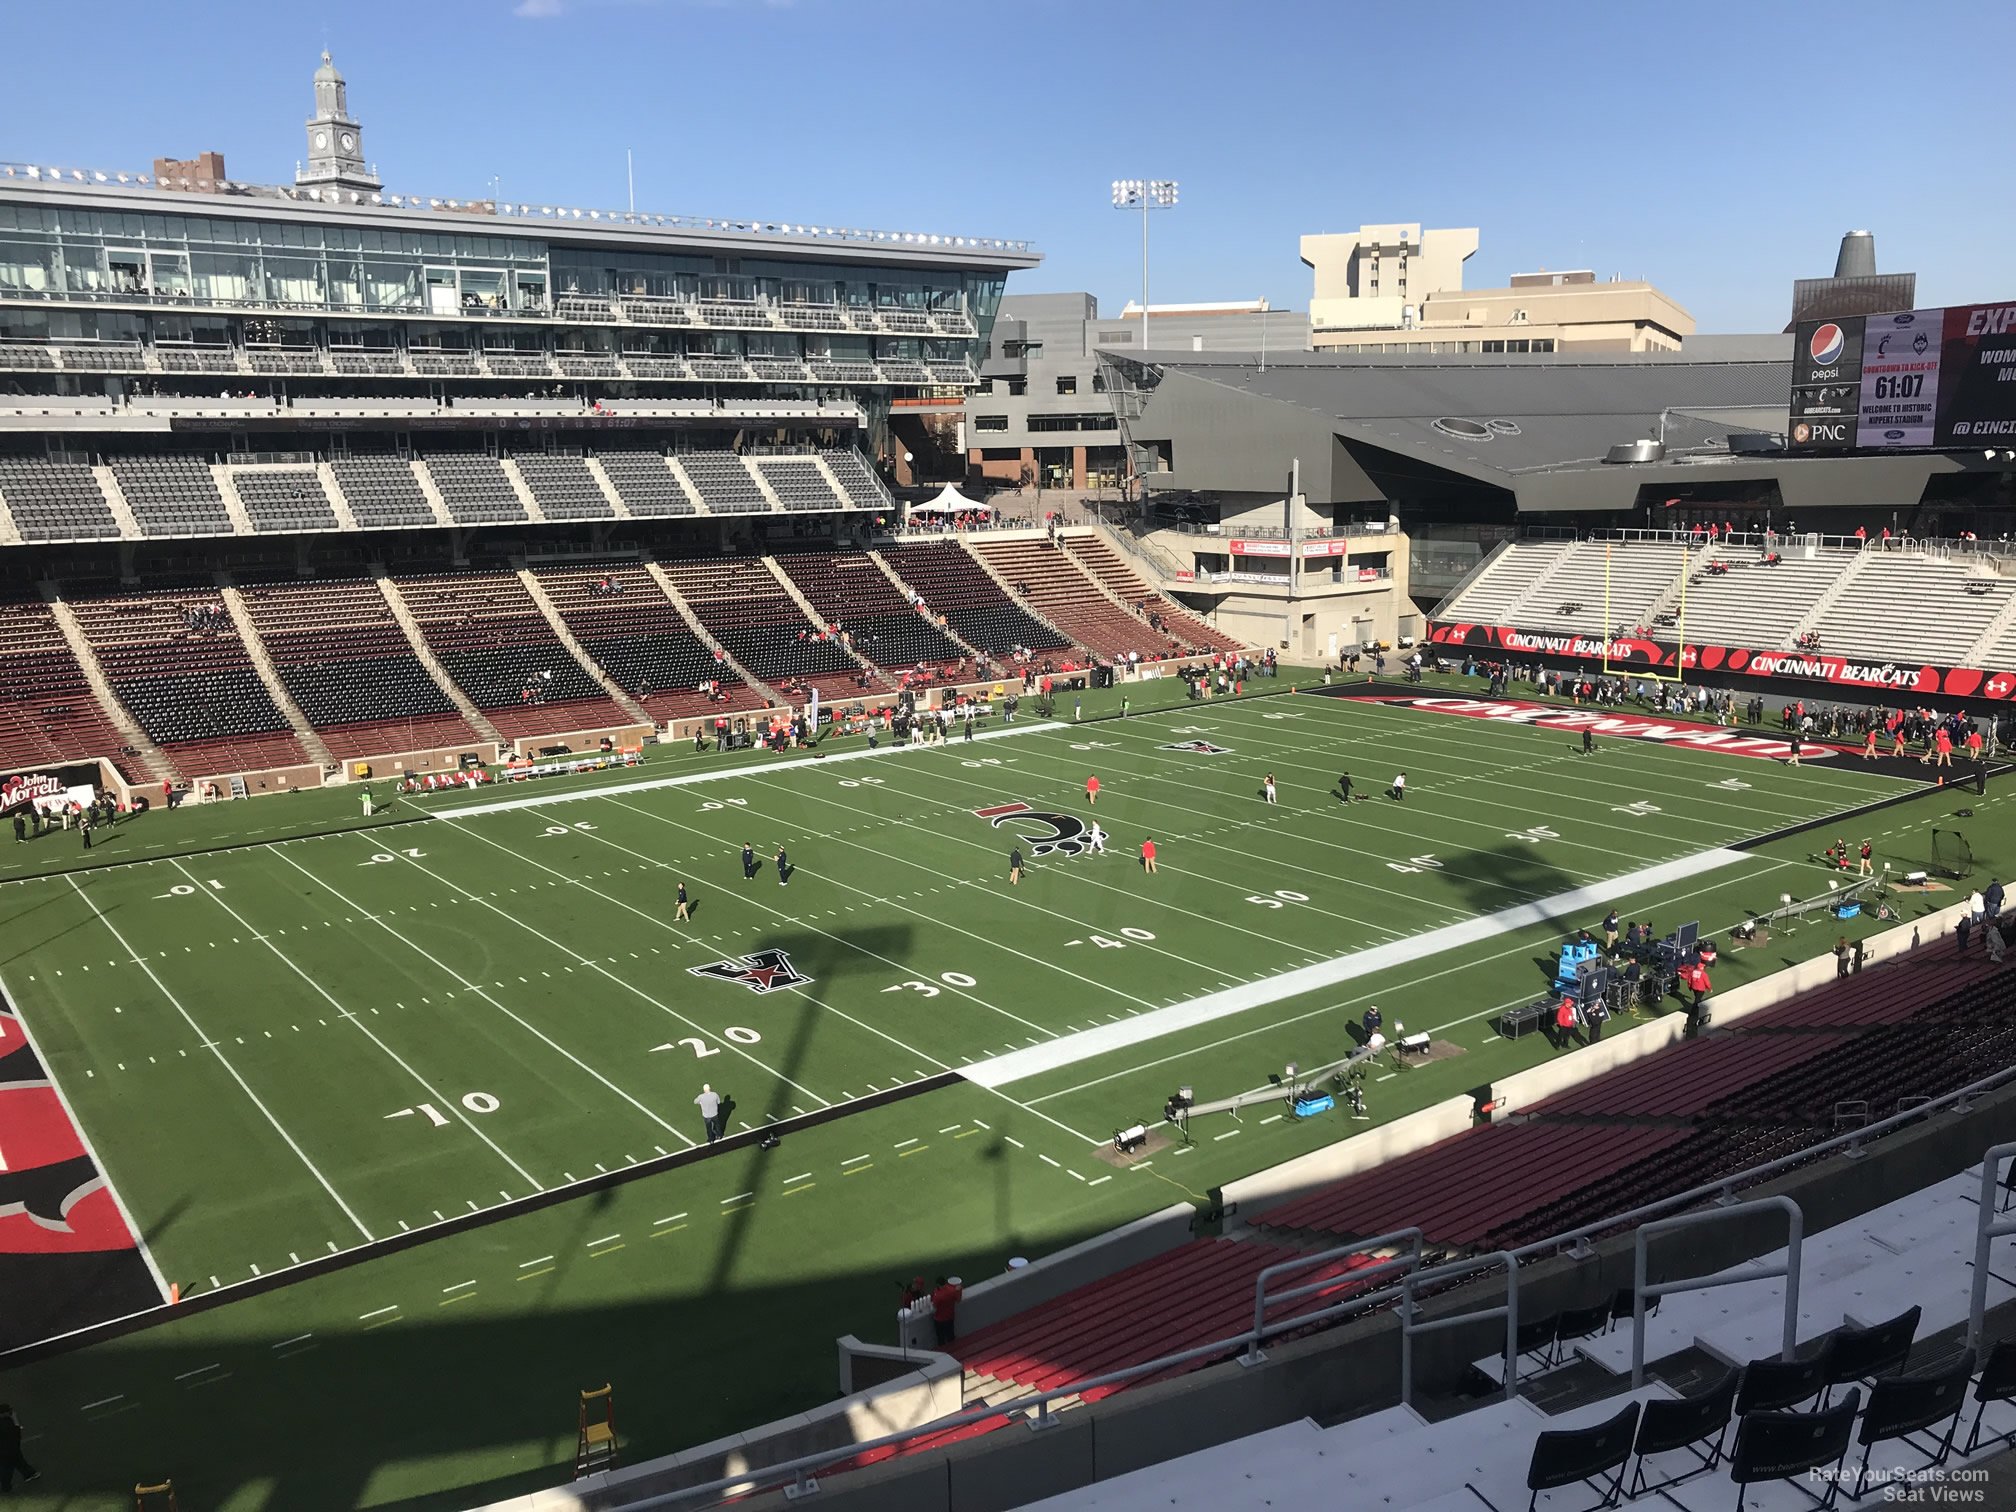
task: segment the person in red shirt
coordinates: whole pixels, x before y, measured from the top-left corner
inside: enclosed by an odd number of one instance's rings
[[[1952,764],[1952,740],[1949,731],[1942,725],[1936,730],[1932,747],[1923,760],[1932,763],[1936,754],[1936,766],[1949,769]]]
[[[1096,775],[1090,775],[1086,782],[1086,789],[1088,804],[1096,806],[1096,801],[1100,788],[1100,782]]]
[[[1144,871],[1149,874],[1154,874],[1157,870],[1157,847],[1151,838],[1144,838],[1141,848],[1141,854]]]
[[[1872,725],[1868,731],[1866,737],[1862,757],[1865,761],[1877,757],[1878,753],[1877,745],[1879,732],[1876,726]]]
[[[1970,759],[1978,763],[1981,759],[1983,747],[1983,738],[1978,729],[1970,729],[1965,739],[1965,743]]]
[[[963,1284],[958,1277],[942,1277],[930,1295],[936,1341],[941,1347],[953,1341],[956,1330],[956,1310],[963,1293]]]

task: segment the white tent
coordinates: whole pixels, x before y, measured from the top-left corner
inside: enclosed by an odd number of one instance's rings
[[[928,502],[909,506],[910,515],[969,512],[994,513],[992,506],[966,496],[953,484],[947,483],[936,497]]]

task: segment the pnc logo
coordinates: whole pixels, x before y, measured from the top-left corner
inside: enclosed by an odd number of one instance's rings
[[[1839,359],[1845,348],[1845,334],[1837,323],[1829,322],[1821,325],[1814,331],[1809,343],[1809,355],[1814,364],[1822,366],[1830,365]]]

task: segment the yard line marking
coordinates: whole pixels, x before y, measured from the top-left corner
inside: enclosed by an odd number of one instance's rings
[[[1066,1168],[1066,1174],[1084,1183],[1088,1179],[1074,1170]]]
[[[313,1338],[314,1334],[310,1332],[295,1337],[291,1339],[274,1344],[271,1348],[276,1351],[286,1348],[294,1344],[301,1343]]]
[[[850,1177],[861,1172],[871,1170],[875,1168],[872,1164],[853,1166],[852,1168],[843,1171],[843,1177]]]
[[[1018,1149],[1024,1149],[1025,1147],[1022,1143],[1011,1136],[1004,1136],[1006,1142]]]
[[[1383,1082],[1387,1080],[1393,1079],[1399,1074],[1396,1072],[1389,1072],[1375,1078],[1375,1082]]]
[[[584,1248],[593,1248],[608,1243],[621,1237],[620,1232],[584,1243]]]
[[[175,1376],[174,1380],[178,1382],[187,1380],[221,1368],[221,1363],[213,1363]]]
[[[955,1139],[960,1140],[969,1137],[974,1137],[986,1131],[976,1128],[962,1132],[955,1136]]]
[[[896,1143],[892,1148],[901,1149],[919,1142],[917,1138],[910,1138]]]
[[[1316,967],[1302,967],[1142,1014],[1121,1023],[1065,1036],[1036,1047],[980,1060],[965,1070],[967,1081],[994,1089],[1100,1055],[1222,1019],[1309,992],[1327,988],[1574,913],[1612,898],[1658,887],[1752,859],[1748,853],[1714,848],[1637,871],[1385,944],[1336,956]]]
[[[1048,1155],[1039,1152],[1039,1158],[1054,1168],[1061,1168],[1061,1163]]]
[[[459,1100],[448,1098],[402,1056],[359,1019],[354,1018],[320,981],[269,940],[265,942],[269,951],[341,1015],[350,1018],[370,1041],[423,1088],[436,1103],[447,1107],[452,1115],[536,1190],[544,1191],[543,1184],[510,1155],[466,1115]],[[202,893],[250,932],[251,925],[213,889]],[[171,863],[194,885],[198,880],[179,859]],[[346,907],[357,907],[333,887],[325,883],[331,893],[342,899]],[[283,855],[282,859],[302,870],[299,865]]]
[[[470,1300],[474,1294],[470,1292],[465,1292],[460,1295],[449,1297],[437,1302],[437,1307],[444,1307],[456,1304],[463,1301]]]
[[[1113,1179],[1110,1174],[1098,1178],[1088,1182],[1088,1187],[1095,1187]]]
[[[214,1043],[209,1046],[218,1061],[358,1231],[368,1242],[376,1237],[339,1194]],[[208,1038],[190,1014],[98,906],[95,900],[79,886],[74,875],[66,875],[66,881],[154,984],[201,1041]],[[168,1285],[148,1251],[140,1228],[114,1193],[115,1201],[155,1275],[164,1302],[168,1296]],[[88,1140],[82,1134],[83,1125],[72,1119],[88,1149]],[[93,1151],[94,1162],[101,1173],[106,1169]]]
[[[963,1126],[955,1123],[954,1125],[943,1128],[937,1132],[941,1134],[952,1133]]]
[[[1213,1137],[1216,1142],[1233,1137],[1237,1137],[1242,1131],[1236,1129]]]
[[[520,1282],[554,1273],[557,1267],[553,1266],[549,1266],[531,1271],[521,1275],[515,1279]]]
[[[377,920],[378,927],[390,934],[463,986],[475,993],[551,1048],[644,1114],[661,1127],[680,1139],[689,1148],[694,1147],[695,1142],[668,1123],[644,1104],[621,1089],[521,1016],[511,1010],[480,986],[440,960],[382,920]],[[282,855],[282,859],[313,880],[318,881],[339,899],[343,896],[333,885],[309,872],[290,857]],[[461,1112],[458,1101],[451,1104],[451,1109],[465,1125],[475,1128]],[[545,1190],[540,1184],[528,1175],[527,1180],[533,1180],[534,1189]],[[478,1130],[479,1137],[490,1143],[489,1139]]]
[[[1272,1124],[1281,1120],[1286,1115],[1280,1114],[1274,1114],[1260,1121],[1263,1126]]]
[[[732,1197],[720,1200],[720,1205],[725,1206],[729,1204],[739,1202],[754,1196],[754,1192],[746,1192]]]
[[[1130,1075],[1157,1068],[1248,1039],[1366,1002],[1384,994],[1374,991],[1330,1002],[1303,1012],[1222,1037],[1204,1045],[1125,1068],[1030,1100],[1032,1112],[1035,1104],[1078,1093]],[[1522,942],[1485,956],[1467,958],[1413,979],[1408,985],[1416,986],[1512,956],[1531,952],[1531,942]],[[1431,1027],[1427,1032],[1434,1036],[1471,1022],[1493,1019],[1506,1009],[1531,1001],[1536,994],[1527,992],[1514,999]],[[1715,889],[1714,884],[1657,900],[1662,908],[1670,908]],[[1772,861],[1759,868],[1756,876],[1799,864],[1791,861]]]
[[[913,1155],[927,1151],[931,1147],[927,1145],[918,1145],[911,1149],[902,1151],[899,1155],[899,1158],[908,1158]]]
[[[442,1294],[445,1295],[477,1285],[477,1281],[473,1279],[442,1288]]]
[[[521,1263],[519,1267],[521,1270],[545,1264],[554,1260],[556,1256],[550,1255]]]
[[[871,1155],[863,1154],[843,1159],[841,1163],[843,1167],[871,1159]]]
[[[809,1179],[814,1173],[808,1172],[799,1175],[784,1179],[783,1185],[789,1185],[800,1181]]]
[[[533,935],[558,951],[573,958],[577,963],[589,967],[656,1008],[698,1032],[705,1033],[703,1027],[634,984],[608,970],[604,965],[566,945],[490,903],[439,873],[409,858],[403,858],[406,865],[482,905],[523,932]],[[606,1086],[684,1142],[688,1148],[695,1147],[695,1142],[661,1118],[643,1103],[626,1093],[528,1023],[506,1009],[476,984],[467,980],[449,968],[442,966],[453,977],[481,995],[529,1029],[554,1049],[594,1076]],[[816,1099],[824,1106],[833,1106],[829,1100],[776,1071],[731,1042],[726,1048],[797,1090]],[[466,826],[457,826],[458,833],[467,834],[543,870],[554,871],[533,858],[491,840]],[[438,966],[442,964],[411,941],[404,942]],[[591,888],[585,888],[592,894],[620,904],[620,900],[614,899]],[[386,925],[380,925],[397,937],[404,939]],[[556,876],[568,881],[574,881],[557,872]],[[653,919],[654,924],[664,922]]]
[[[680,1213],[656,1220],[654,1226],[660,1226],[676,1222],[685,1219],[689,1216],[686,1212]]]
[[[78,1410],[88,1412],[100,1407],[107,1406],[113,1403],[124,1399],[124,1393],[115,1395],[89,1404],[85,1404]]]

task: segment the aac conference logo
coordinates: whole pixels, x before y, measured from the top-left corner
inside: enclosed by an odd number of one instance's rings
[[[1845,334],[1837,323],[1829,322],[1817,327],[1810,340],[1809,353],[1812,362],[1818,366],[1829,366],[1840,358],[1845,348]]]

